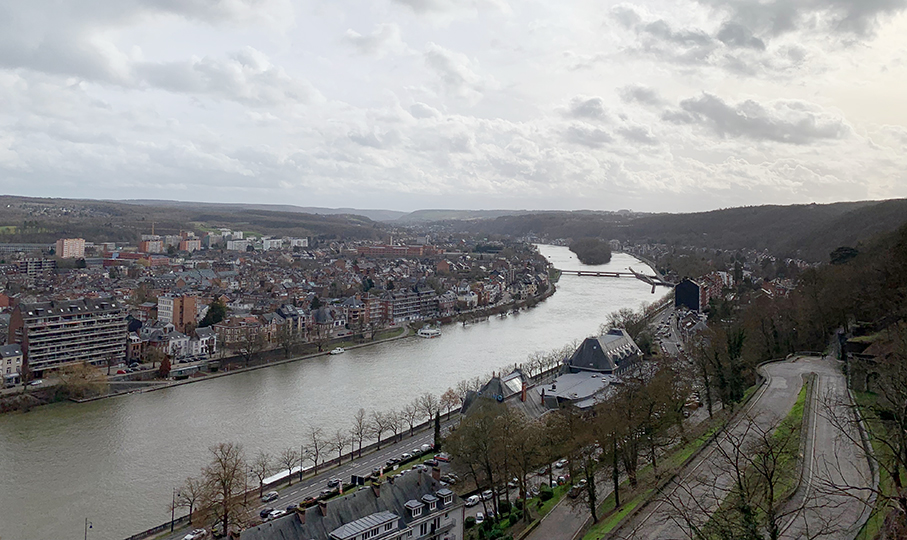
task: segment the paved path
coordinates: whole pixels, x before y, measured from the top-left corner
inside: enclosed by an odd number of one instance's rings
[[[734,479],[724,454],[730,454],[731,439],[748,439],[754,435],[754,425],[763,430],[769,429],[787,415],[795,402],[805,375],[812,373],[818,374],[818,388],[820,392],[830,391],[837,395],[847,395],[844,381],[835,362],[819,358],[799,358],[794,360],[768,364],[761,369],[768,381],[724,433],[704,450],[701,455],[680,473],[675,481],[665,489],[661,497],[615,533],[614,538],[679,540],[690,538],[691,526],[701,526],[717,508],[731,489]],[[807,462],[807,476],[814,475],[813,483],[818,483],[820,472],[828,468],[814,464],[837,454],[848,459],[857,451],[850,442],[841,440],[830,426],[816,418],[821,407],[815,405],[811,411],[808,435],[811,445],[807,455],[813,458]],[[814,534],[820,521],[839,521],[840,510],[846,506],[846,514],[854,523],[863,510],[857,500],[857,508],[845,504],[839,508],[826,507],[799,514],[787,528],[789,538],[803,538],[807,531]],[[861,473],[857,459],[853,470],[845,473],[848,478],[859,477]],[[830,537],[841,538],[841,533]]]

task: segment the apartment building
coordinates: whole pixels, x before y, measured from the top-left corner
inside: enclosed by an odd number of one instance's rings
[[[68,239],[60,239],[56,241],[55,252],[58,257],[63,258],[83,258],[85,254],[85,240],[81,238],[72,238]]]
[[[197,323],[197,297],[194,295],[180,295],[171,293],[167,293],[158,298],[157,311],[157,318],[159,322],[173,324],[177,331],[181,332],[185,332],[187,323]]]
[[[106,364],[108,360],[119,361],[125,358],[126,350],[127,326],[125,305],[113,299],[55,300],[17,305],[11,315],[7,343],[20,345],[24,356],[24,366],[36,377],[41,377],[43,371],[85,361],[99,365]]]

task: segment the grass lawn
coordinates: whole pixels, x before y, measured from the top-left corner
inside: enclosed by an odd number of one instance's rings
[[[404,332],[404,328],[395,328],[393,329],[383,330],[376,333],[374,339],[379,340],[386,339],[399,336]]]
[[[627,502],[617,511],[613,513],[614,501],[613,493],[608,496],[603,504],[603,508],[610,507],[612,513],[598,522],[583,536],[583,540],[598,540],[607,536],[622,519],[650,497],[654,491],[654,487],[641,492]]]

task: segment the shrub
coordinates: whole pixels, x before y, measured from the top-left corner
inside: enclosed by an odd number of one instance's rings
[[[500,514],[508,514],[511,510],[512,506],[509,500],[501,500],[498,504],[498,509]]]
[[[524,501],[522,501],[524,500],[519,498],[515,500],[514,505],[517,509],[522,509]]]
[[[468,529],[474,527],[476,522],[475,517],[470,516],[465,519],[464,524],[465,528]]]
[[[546,501],[550,500],[553,496],[553,491],[549,488],[543,488],[540,492],[539,499],[540,497],[540,501]]]

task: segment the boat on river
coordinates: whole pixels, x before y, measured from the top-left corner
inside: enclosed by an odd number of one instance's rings
[[[440,329],[426,325],[417,332],[417,336],[428,339],[440,337],[441,333]]]
[[[341,354],[345,352],[345,349],[341,347],[338,347],[331,350],[329,354],[334,355],[336,355]]]

